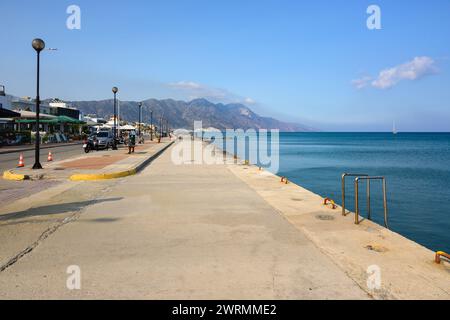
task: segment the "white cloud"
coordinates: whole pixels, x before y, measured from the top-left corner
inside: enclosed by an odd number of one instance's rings
[[[244,103],[251,105],[256,103],[256,101],[251,98],[248,98],[248,97],[244,99]]]
[[[179,81],[181,82],[171,83],[168,85],[175,88],[186,89],[200,89],[202,86],[200,84],[190,81]]]
[[[426,56],[416,57],[412,60],[406,63],[390,68],[382,70],[376,79],[372,79],[371,77],[365,77],[351,81],[352,83],[357,89],[362,89],[370,84],[373,87],[380,89],[386,89],[391,88],[403,80],[411,80],[409,81],[417,80],[429,75],[435,74],[438,70],[433,59]]]
[[[359,79],[352,80],[352,82],[353,86],[357,88],[357,89],[361,89],[366,87],[372,79],[372,77],[366,76]]]
[[[428,75],[436,73],[437,69],[434,64],[434,60],[428,57],[424,56],[425,57],[416,57],[411,61],[401,65],[392,68],[386,69],[381,71],[377,79],[372,82],[372,86],[380,89],[384,89],[392,87],[402,80],[416,80]]]
[[[218,102],[227,103],[241,103],[251,105],[257,104],[255,100],[249,97],[245,98],[233,93],[229,92],[228,90],[217,88],[211,87],[206,85],[191,81],[178,81],[180,82],[169,83],[168,87],[180,93],[185,97],[190,100],[200,98],[204,98],[216,103]]]

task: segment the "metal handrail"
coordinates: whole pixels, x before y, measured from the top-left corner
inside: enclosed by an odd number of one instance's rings
[[[366,174],[361,174],[349,173],[346,173],[342,174],[342,215],[345,216],[347,215],[346,210],[345,204],[346,202],[346,195],[345,188],[346,190],[345,179],[347,177],[356,177],[364,176],[366,177],[370,175]],[[370,187],[368,184],[368,192],[370,192]],[[369,196],[370,198],[370,195]]]
[[[436,251],[435,262],[438,264],[442,263],[441,262],[441,257],[443,257],[450,261],[450,254],[448,254],[442,251],[438,251],[437,253]]]
[[[388,211],[387,206],[386,181],[385,177],[379,176],[375,177],[365,176],[360,176],[355,179],[355,224],[359,224],[359,180],[366,180],[368,188],[368,196],[367,200],[368,206],[368,219],[371,220],[370,205],[370,180],[381,180],[382,182],[383,195],[384,215],[384,223],[386,228],[388,228]]]

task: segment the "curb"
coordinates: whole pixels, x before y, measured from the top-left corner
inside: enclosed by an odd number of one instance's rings
[[[153,155],[142,162],[132,169],[128,170],[110,173],[98,174],[75,174],[70,176],[69,180],[74,181],[92,181],[112,179],[122,178],[136,174],[142,170],[150,163],[158,157],[168,148],[175,142],[173,141]]]
[[[136,169],[131,169],[133,170],[129,170],[111,173],[99,174],[75,174],[70,177],[69,180],[74,181],[90,181],[103,180],[120,178],[136,174]]]
[[[7,180],[16,181],[21,181],[30,179],[31,178],[27,175],[17,174],[14,173],[10,170],[3,172],[3,179]]]

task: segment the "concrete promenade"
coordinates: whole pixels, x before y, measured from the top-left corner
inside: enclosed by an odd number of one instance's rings
[[[323,207],[321,198],[294,184],[281,184],[278,177],[252,166],[234,164],[230,159],[223,165],[194,165],[191,161],[177,166],[171,160],[170,148],[139,174],[122,179],[90,182],[67,182],[0,209],[0,266],[6,267],[0,273],[0,298],[129,299],[395,299],[420,298],[450,299],[450,270],[447,264],[434,265],[432,252],[396,234],[367,221],[358,226],[352,224],[352,216],[342,217],[339,211]],[[67,266],[78,265],[81,271],[81,290],[67,290]],[[367,285],[367,267],[378,264],[381,271],[381,289],[370,289]]]

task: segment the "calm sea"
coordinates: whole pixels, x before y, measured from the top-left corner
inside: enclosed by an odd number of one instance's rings
[[[399,233],[435,251],[439,250],[450,251],[450,133],[400,133],[396,135],[389,133],[280,133],[280,169],[278,174],[324,197],[330,197],[341,204],[341,175],[345,172],[354,172],[385,176],[387,181],[389,216],[390,229]],[[372,182],[372,219],[383,225],[383,215],[381,183]],[[349,178],[347,185],[348,195],[347,206],[348,210],[354,210],[353,179]],[[362,215],[365,215],[365,189],[362,185],[361,190],[362,196],[361,203]]]

